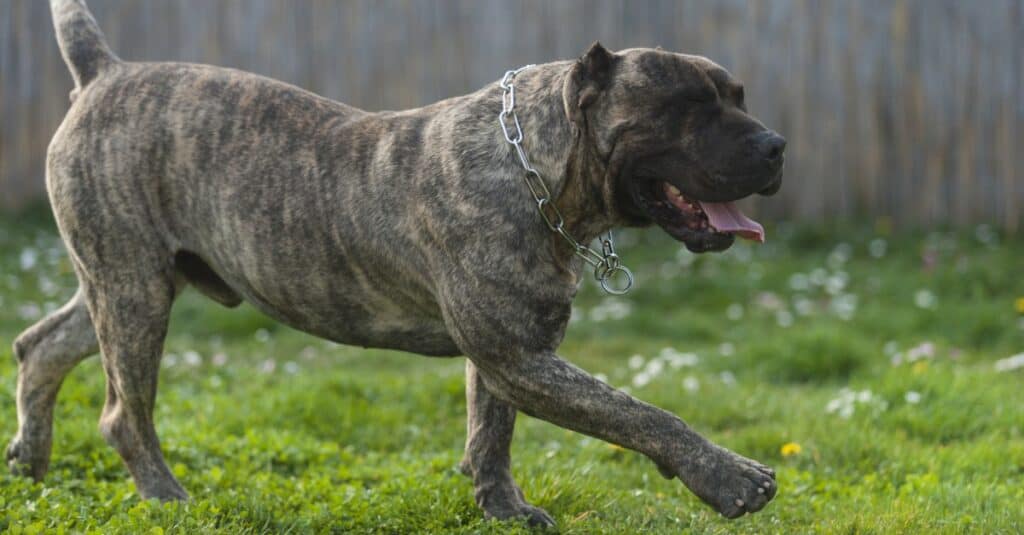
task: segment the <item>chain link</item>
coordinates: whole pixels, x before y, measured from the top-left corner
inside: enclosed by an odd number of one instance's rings
[[[552,199],[551,193],[541,175],[531,164],[522,144],[524,137],[518,116],[515,111],[516,95],[514,80],[519,73],[534,66],[531,64],[506,72],[499,84],[503,90],[502,99],[502,109],[498,118],[505,140],[513,146],[525,172],[524,179],[529,190],[534,199],[540,216],[549,229],[562,237],[573,248],[574,253],[594,268],[594,275],[603,290],[610,294],[621,295],[629,291],[634,281],[633,274],[621,261],[615,252],[612,234],[610,230],[601,239],[601,253],[587,246],[578,242],[565,230],[565,220]],[[612,278],[619,274],[625,277],[624,284],[620,287],[612,286]]]

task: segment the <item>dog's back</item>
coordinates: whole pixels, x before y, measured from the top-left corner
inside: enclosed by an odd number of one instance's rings
[[[79,0],[54,0],[54,15],[61,46],[76,81],[76,99],[48,148],[47,186],[53,211],[68,249],[81,267],[116,262],[127,269],[143,252],[164,270],[169,263],[178,276],[221,303],[236,304],[243,298],[285,324],[337,341],[447,355],[457,353],[422,275],[428,261],[411,241],[409,229],[416,227],[415,197],[403,192],[423,186],[416,184],[424,154],[421,133],[431,112],[371,114],[280,81],[237,70],[198,64],[122,62],[110,52],[92,16]],[[377,215],[358,215],[371,206],[394,211],[394,217],[382,226]],[[383,321],[365,310],[378,305],[392,311]],[[402,294],[386,289],[402,280]]]

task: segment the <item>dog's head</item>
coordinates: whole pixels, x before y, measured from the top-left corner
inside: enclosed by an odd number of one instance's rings
[[[613,54],[596,42],[573,67],[562,91],[566,112],[599,157],[606,162],[605,188],[610,188],[619,215],[630,224],[643,225],[654,222],[694,252],[721,251],[732,245],[735,235],[763,242],[763,230],[759,224],[745,217],[732,202],[756,193],[771,195],[780,189],[786,140],[766,127],[746,111],[743,86],[729,72],[706,58],[669,52],[658,49],[632,49]]]

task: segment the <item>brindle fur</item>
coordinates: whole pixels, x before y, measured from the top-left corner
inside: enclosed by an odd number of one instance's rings
[[[408,111],[369,113],[280,82],[236,70],[194,64],[122,62],[111,53],[82,0],[52,0],[58,39],[76,82],[72,106],[49,146],[46,187],[81,288],[66,306],[27,330],[13,344],[19,367],[17,399],[19,430],[6,453],[12,469],[40,480],[46,473],[50,455],[52,410],[61,381],[77,362],[100,350],[109,386],[99,429],[121,455],[143,497],[164,500],[188,498],[164,462],[152,418],[160,356],[172,302],[187,283],[228,307],[245,300],[289,326],[336,342],[440,356],[467,355],[468,436],[462,469],[474,479],[476,501],[490,518],[526,517],[533,524],[553,524],[546,512],[527,503],[510,474],[509,446],[517,410],[644,454],[726,517],[761,510],[776,492],[772,470],[703,439],[677,417],[611,387],[556,356],[582,272],[579,260],[541,221],[526,190],[519,164],[495,122],[503,100],[496,82],[476,92]],[[651,49],[634,49],[612,54],[596,44],[581,60],[547,63],[521,73],[515,81],[527,152],[556,196],[572,234],[583,242],[616,225],[650,223],[623,207],[619,178],[642,139],[622,134],[644,119],[642,91],[665,81],[680,85],[716,66],[703,59]],[[670,127],[683,138],[690,135],[687,120]]]

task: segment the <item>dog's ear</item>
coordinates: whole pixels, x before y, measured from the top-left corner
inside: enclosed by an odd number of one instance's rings
[[[584,110],[595,102],[611,80],[618,58],[615,54],[611,52],[598,42],[594,42],[583,56],[578,59],[571,69],[563,88],[563,100],[567,115],[572,122],[579,125],[584,121]]]

